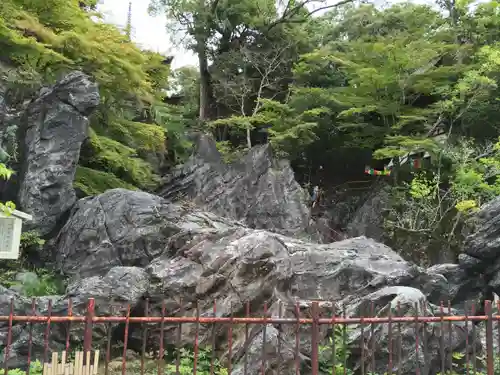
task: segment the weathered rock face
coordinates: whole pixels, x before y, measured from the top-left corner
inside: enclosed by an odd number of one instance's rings
[[[221,231],[235,224],[209,213],[194,210],[179,205],[175,205],[164,199],[154,195],[142,192],[132,192],[122,189],[115,189],[98,196],[82,199],[74,207],[71,216],[53,243],[55,250],[57,267],[75,280],[86,277],[105,275],[114,266],[129,266],[146,267],[156,258],[166,252],[174,254],[196,233],[200,236]]]
[[[386,186],[380,184],[374,187],[373,193],[369,195],[361,207],[359,207],[347,227],[347,234],[350,236],[358,236],[363,235],[378,241],[382,241],[384,232],[383,227],[383,211],[389,207],[389,194]]]
[[[97,85],[90,81],[89,77],[80,72],[74,72],[67,75],[50,89],[45,88],[41,90],[38,98],[31,102],[23,115],[21,126],[21,170],[19,184],[18,200],[21,209],[33,215],[34,220],[32,226],[36,228],[42,235],[46,235],[53,231],[59,219],[76,201],[76,196],[72,186],[75,172],[79,157],[81,144],[88,137],[88,117],[99,102],[99,95]]]
[[[459,257],[459,262],[462,268],[467,274],[469,278],[479,278],[479,275],[484,275],[484,280],[490,291],[500,295],[500,200],[500,196],[482,208],[476,217],[476,228],[475,232],[466,238],[463,252]]]
[[[251,228],[263,229],[296,236],[305,232],[309,224],[309,212],[306,194],[294,178],[294,174],[288,162],[274,159],[269,145],[253,147],[242,161],[229,165],[223,162],[213,140],[209,136],[200,135],[197,139],[194,153],[186,163],[165,180],[163,186],[158,192],[160,196],[173,200],[188,199],[218,215],[241,221]]]
[[[66,296],[54,303],[54,314],[67,313],[66,298],[74,298],[74,313],[83,314],[87,297],[95,297],[98,315],[125,314],[127,304],[131,305],[132,314],[144,315],[144,300],[149,298],[149,314],[160,316],[163,303],[169,316],[180,314],[179,300],[183,300],[182,315],[195,316],[197,307],[201,316],[212,316],[215,307],[218,317],[243,316],[248,302],[253,309],[260,309],[265,302],[275,317],[281,308],[284,317],[294,318],[297,302],[302,312],[307,312],[313,300],[319,300],[323,316],[331,316],[334,305],[347,307],[350,316],[366,315],[368,305],[373,302],[378,316],[388,314],[399,302],[402,314],[412,315],[414,303],[418,303],[432,313],[439,310],[434,304],[442,300],[458,300],[459,289],[449,275],[454,273],[451,268],[424,270],[405,261],[388,247],[364,236],[328,244],[315,244],[263,230],[249,229],[236,222],[183,205],[173,204],[167,200],[147,193],[117,189],[78,202],[54,244],[59,269],[73,278]],[[295,327],[266,326],[254,325],[250,330],[251,344],[247,345],[240,331],[235,330],[233,353],[234,371],[243,373],[243,353],[247,352],[248,374],[259,374],[263,339],[268,356],[267,369],[274,372],[279,365],[283,373],[294,373]],[[432,349],[436,345],[438,332],[428,324],[429,335],[423,335],[421,326],[416,332],[412,325],[403,329],[403,337],[407,337],[401,360],[405,374],[414,372],[416,364],[439,364],[439,351],[434,349],[430,359],[420,358],[415,363],[414,336],[425,337]],[[305,327],[300,334],[300,355],[306,368],[311,354],[311,331]],[[389,340],[386,328],[376,326],[374,332],[379,346],[387,348]],[[449,346],[452,351],[464,344],[466,338],[459,335],[461,325],[452,325],[454,341]],[[182,344],[193,343],[195,324],[183,324]],[[198,328],[200,344],[210,343],[212,332],[208,324]],[[176,326],[164,325],[165,342],[176,342]],[[353,349],[360,343],[361,327],[354,327],[349,336]],[[148,330],[153,345],[159,345],[159,326]],[[54,340],[64,344],[64,331],[55,328],[52,333]],[[101,344],[106,336],[106,331],[95,329],[94,341]],[[143,337],[139,326],[132,329],[129,336],[132,341]],[[376,353],[377,363],[387,363],[387,349]],[[217,342],[224,343],[227,328],[216,329]],[[15,343],[22,342],[26,330],[20,329],[14,339]],[[352,365],[359,366],[359,350],[353,350]],[[323,343],[329,334],[326,326],[321,329],[320,338]],[[78,343],[83,337],[80,330],[72,339]],[[23,358],[23,354],[16,350],[16,358]],[[113,331],[124,329],[114,324]]]

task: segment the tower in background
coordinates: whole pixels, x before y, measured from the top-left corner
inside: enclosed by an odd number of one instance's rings
[[[132,27],[131,18],[132,2],[130,1],[129,3],[127,17],[127,21],[125,29],[125,32],[128,39],[130,42],[132,39]]]

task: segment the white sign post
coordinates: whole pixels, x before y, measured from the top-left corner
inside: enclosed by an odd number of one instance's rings
[[[31,221],[33,216],[20,211],[14,210],[9,216],[0,210],[0,259],[18,259],[21,235],[22,231],[22,224],[24,220]]]

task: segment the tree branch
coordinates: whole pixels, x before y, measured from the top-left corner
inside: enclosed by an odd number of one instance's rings
[[[314,2],[311,0],[307,0],[300,3],[293,8],[289,9],[289,1],[282,16],[278,19],[271,23],[268,27],[268,31],[277,26],[283,23],[287,23],[288,22],[293,23],[297,23],[306,22],[307,18],[318,12],[322,10],[331,9],[353,2],[353,0],[343,0],[337,3],[332,5],[324,6],[309,12],[304,18],[296,20],[292,20],[291,18],[298,14],[308,4]]]

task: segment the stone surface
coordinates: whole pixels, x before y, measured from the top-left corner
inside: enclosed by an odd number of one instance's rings
[[[275,160],[269,145],[253,147],[241,161],[228,165],[223,162],[212,138],[200,134],[195,141],[195,151],[188,161],[167,178],[158,192],[160,196],[173,200],[189,200],[218,215],[241,221],[251,228],[263,229],[296,236],[307,231],[310,216],[307,194],[295,180],[293,172],[288,162]]]
[[[500,197],[481,208],[476,218],[476,229],[474,233],[467,237],[464,247],[464,253],[474,258],[479,259],[485,262],[491,261],[497,259],[500,248]]]
[[[424,269],[406,261],[387,246],[365,237],[352,238],[328,244],[318,244],[261,229],[254,229],[200,210],[193,205],[181,204],[144,192],[115,189],[95,197],[83,198],[74,207],[65,226],[53,243],[58,270],[72,278],[65,296],[51,297],[54,315],[67,315],[68,299],[72,298],[74,314],[84,315],[88,298],[95,298],[97,316],[124,316],[130,311],[131,316],[184,316],[219,317],[244,316],[248,307],[253,315],[262,316],[264,304],[268,315],[297,319],[297,312],[304,318],[313,317],[312,304],[317,300],[319,317],[340,316],[344,310],[348,317],[366,316],[372,312],[378,316],[397,315],[415,316],[415,304],[422,315],[440,316],[439,300],[460,303],[481,289],[459,265],[447,264]],[[261,353],[265,351],[267,360],[264,365],[266,373],[295,373],[296,324],[250,324],[247,335],[243,324],[232,328],[233,344],[231,353],[234,372],[244,373],[246,357],[248,375],[261,373]],[[453,339],[446,343],[445,352],[461,350],[472,338],[460,323],[443,326],[437,323],[416,326],[412,322],[401,327],[403,342],[400,358],[393,357],[395,371],[400,368],[402,374],[414,373],[419,366],[422,374],[434,375],[439,369],[441,357],[438,349],[441,333]],[[370,326],[350,326],[347,339],[350,350],[349,368],[360,369],[361,351],[367,348],[373,335],[376,343],[376,370],[381,372],[388,361],[389,334],[387,324]],[[202,347],[215,341],[218,358],[228,358],[228,327],[223,325],[183,323],[180,345],[193,345],[196,338]],[[176,324],[150,324],[147,333],[147,352],[158,350],[161,336],[166,344],[177,342],[178,329]],[[124,339],[124,323],[94,324],[93,345],[104,347],[108,332],[115,342]],[[304,372],[310,371],[312,351],[311,326],[305,325],[299,329],[299,363]],[[27,338],[27,326],[17,323],[13,338],[15,364],[22,362]],[[130,323],[127,345],[130,350],[141,351],[144,326]],[[51,331],[52,349],[64,347],[66,334],[65,325],[55,325]],[[330,324],[318,328],[318,340],[322,346],[327,345],[333,333]],[[72,345],[83,345],[83,325],[74,325],[70,338]],[[43,348],[44,325],[35,332],[36,354]],[[4,344],[7,337],[5,324],[0,329],[0,338]],[[26,309],[26,302],[21,298],[16,302],[20,309]],[[43,311],[48,308],[48,296],[38,308]],[[414,347],[417,336],[420,343],[418,354]],[[462,310],[453,308],[450,314],[461,314]],[[423,344],[429,349],[425,358]],[[476,352],[481,353],[480,339]],[[366,347],[361,346],[362,334]]]
[[[82,199],[73,208],[71,216],[53,243],[58,270],[75,279],[94,276],[103,276],[112,268],[118,266],[130,266],[145,267],[165,252],[174,254],[181,249],[184,244],[194,239],[193,232],[202,236],[206,233],[215,233],[231,226],[230,222],[208,213],[173,204],[162,198],[143,192],[133,192],[122,189],[113,189],[101,195]]]
[[[373,187],[373,192],[367,198],[363,204],[357,209],[347,227],[347,234],[352,237],[363,235],[367,237],[372,238],[378,241],[382,241],[384,232],[383,227],[383,211],[389,208],[389,196],[387,186],[383,184],[378,184]]]
[[[320,313],[329,317],[340,306],[346,306],[350,315],[359,316],[373,301],[376,314],[388,314],[388,306],[402,305],[402,314],[413,314],[411,307],[416,301],[435,315],[440,300],[460,301],[469,293],[463,272],[455,265],[440,265],[426,270],[407,262],[388,247],[364,236],[327,244],[319,244],[296,239],[268,231],[252,229],[185,204],[176,204],[152,194],[116,189],[78,202],[55,243],[58,269],[73,279],[65,297],[53,305],[57,314],[66,314],[65,299],[73,297],[76,310],[83,314],[87,297],[95,297],[98,315],[125,315],[129,303],[132,315],[144,316],[146,298],[150,315],[160,316],[164,307],[167,316],[213,316],[215,307],[216,315],[221,317],[244,316],[247,304],[253,312],[262,313],[262,306],[267,303],[269,314],[296,319],[295,309],[298,303],[300,313],[310,316],[311,300],[320,301]],[[250,360],[249,374],[258,374],[261,368],[256,363],[264,341],[268,359],[266,366],[271,373],[279,366],[286,373],[294,371],[295,327],[268,324],[264,333],[263,325],[251,325],[249,333],[251,341],[245,342],[242,327],[234,328],[233,364],[235,372],[244,372],[244,352]],[[219,327],[213,332],[210,325],[182,324],[181,344],[192,344],[197,331],[201,345],[210,344],[214,332],[222,354],[227,348],[227,328]],[[405,345],[401,362],[404,373],[414,372],[416,364],[435,366],[439,361],[438,351],[428,360],[415,357],[414,344],[415,330],[410,326],[404,329]],[[300,334],[300,350],[301,366],[310,367],[311,349],[311,328],[303,327]],[[143,333],[139,325],[132,325],[129,334],[129,348],[140,350]],[[359,350],[354,343],[359,342],[360,327],[354,327],[349,336],[353,347],[352,366],[359,366]],[[150,326],[148,346],[157,348],[160,336],[160,325]],[[175,342],[178,333],[175,325],[165,325],[163,332],[165,343]],[[380,347],[387,347],[387,329],[377,326],[374,334]],[[428,343],[432,349],[436,344],[436,325],[428,325]],[[456,333],[453,325],[452,351],[464,344],[465,338]],[[96,343],[102,343],[107,332],[97,327],[93,336]],[[123,336],[123,325],[112,324],[113,337]],[[326,343],[330,333],[325,325],[320,331],[320,342]],[[53,330],[55,339],[63,343],[64,331]],[[387,360],[387,351],[382,351],[377,358],[381,363]],[[81,328],[72,338],[81,343]]]
[[[75,172],[79,157],[81,144],[88,137],[88,117],[99,102],[99,95],[97,85],[90,81],[89,77],[80,72],[71,72],[52,87],[42,89],[36,99],[31,102],[22,117],[21,126],[22,132],[21,159],[18,199],[20,209],[33,215],[33,223],[26,228],[36,228],[41,235],[47,235],[55,229],[61,216],[69,210],[76,201],[76,196],[72,186]]]
[[[500,295],[500,197],[483,206],[474,219],[475,229],[466,239],[464,245],[463,252],[459,257],[459,263],[461,268],[470,279],[482,280],[485,285],[483,289],[483,298],[488,299],[492,298],[491,292]]]
[[[455,322],[451,324],[445,324],[441,325],[437,323],[419,324],[394,324],[389,332],[388,324],[364,325],[364,330],[358,325],[351,326],[349,336],[349,347],[352,352],[360,352],[364,347],[366,357],[371,359],[364,365],[373,373],[380,374],[386,373],[388,365],[391,361],[393,365],[393,371],[404,374],[420,373],[424,375],[435,374],[439,371],[441,363],[441,355],[444,354],[445,363],[448,364],[449,353],[462,352],[468,343],[467,351],[472,351],[473,335],[472,330],[466,331],[464,322]],[[410,287],[392,286],[383,288],[362,298],[348,306],[347,316],[365,316],[372,307],[377,311],[377,317],[426,315],[440,317],[440,308],[428,302],[426,296],[420,290]],[[354,363],[352,368],[359,371],[361,363],[359,358]],[[458,315],[455,310],[445,311],[445,315]],[[481,347],[477,339],[476,351],[481,353]],[[392,345],[392,357],[388,354]],[[441,343],[441,336],[447,337]],[[415,350],[417,342],[419,350]],[[375,352],[375,359],[371,358]],[[371,367],[375,363],[375,370]]]

